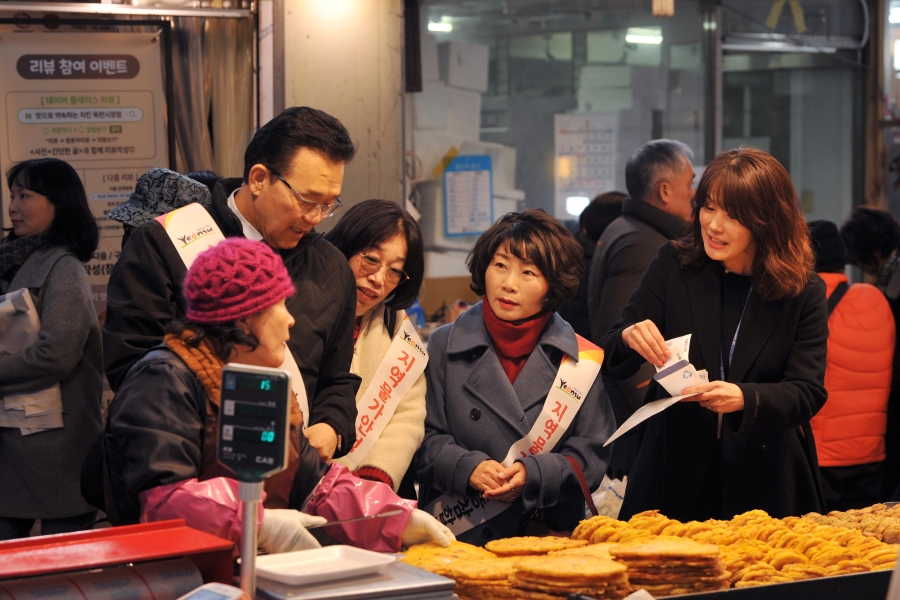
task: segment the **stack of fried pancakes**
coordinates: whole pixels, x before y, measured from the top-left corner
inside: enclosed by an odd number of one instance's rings
[[[626,597],[633,591],[627,578],[625,565],[607,559],[585,556],[555,554],[546,556],[532,556],[521,558],[515,566],[515,572],[509,579],[509,597],[530,600],[558,600],[572,594],[582,594],[594,598],[616,600]]]
[[[636,588],[642,588],[656,597],[724,589],[728,588],[728,573],[724,571],[719,560],[719,547],[711,544],[701,544],[687,540],[676,538],[657,537],[619,544],[609,549],[610,555],[616,560],[627,565],[628,581]]]
[[[514,557],[473,559],[459,561],[450,565],[449,574],[456,582],[455,592],[461,600],[494,600],[513,597],[508,594],[509,584],[508,580],[514,574],[517,563],[523,559],[519,557]]]

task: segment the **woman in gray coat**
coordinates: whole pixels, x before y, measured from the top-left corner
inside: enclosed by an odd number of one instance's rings
[[[603,351],[581,337],[554,311],[573,297],[583,273],[583,253],[579,244],[564,227],[540,209],[505,215],[480,237],[468,259],[473,291],[485,297],[451,324],[436,330],[429,339],[428,350],[425,437],[418,455],[417,479],[420,483],[420,504],[451,529],[459,540],[481,545],[493,539],[549,531],[571,531],[585,515],[583,487],[593,490],[600,485],[611,451],[602,446],[616,427],[598,375]]]
[[[102,357],[99,325],[84,264],[90,258],[98,245],[98,229],[78,175],[70,165],[57,159],[38,159],[15,164],[6,175],[11,195],[8,210],[13,228],[0,246],[0,291],[4,294],[27,288],[41,320],[36,342],[16,351],[0,353],[0,487],[0,539],[26,538],[36,519],[41,519],[41,534],[61,533],[75,530],[94,519],[96,512],[83,500],[80,490],[80,466],[88,449],[101,432]],[[27,412],[19,408],[26,405],[32,408]]]

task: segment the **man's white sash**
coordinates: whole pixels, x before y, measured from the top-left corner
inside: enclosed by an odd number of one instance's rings
[[[200,203],[193,203],[155,218],[155,220],[161,224],[188,270],[199,254],[223,241],[225,237],[208,211]],[[290,375],[291,388],[296,395],[304,420],[304,429],[308,424],[309,418],[308,401],[301,373],[289,348],[285,354],[285,359],[280,368],[286,370]]]
[[[356,442],[346,458],[351,470],[355,470],[383,432],[394,413],[401,400],[424,372],[428,360],[428,356],[424,346],[408,316],[406,316],[377,369],[373,378],[357,405],[358,414],[356,421]]]
[[[567,355],[563,358],[559,370],[538,418],[527,435],[513,444],[502,462],[503,466],[509,467],[519,458],[549,453],[563,436],[579,411],[584,400],[599,373],[603,358],[603,350],[578,335],[578,363]],[[509,504],[477,498],[459,497],[443,494],[425,509],[457,535],[483,523],[509,508]]]

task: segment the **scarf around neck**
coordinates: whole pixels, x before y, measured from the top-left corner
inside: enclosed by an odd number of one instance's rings
[[[164,344],[175,353],[198,379],[206,392],[207,399],[210,403],[218,408],[221,400],[221,371],[225,364],[218,356],[206,339],[201,340],[197,347],[190,346],[185,342],[196,334],[190,330],[185,330],[179,335],[167,334],[164,339]],[[302,423],[302,414],[293,392],[291,392],[290,409],[290,423],[292,427],[299,427]]]
[[[10,269],[21,266],[36,249],[48,243],[50,239],[50,232],[46,231],[39,234],[27,236],[4,242],[0,246],[0,277],[3,277]]]
[[[552,314],[548,312],[543,312],[518,322],[506,321],[499,318],[492,310],[486,296],[482,303],[483,321],[496,349],[501,365],[509,380],[513,384],[523,368],[527,359],[534,349],[542,333]]]

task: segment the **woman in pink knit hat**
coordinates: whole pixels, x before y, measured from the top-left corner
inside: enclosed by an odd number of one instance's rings
[[[241,530],[241,514],[236,483],[230,471],[216,461],[217,427],[222,368],[227,361],[276,368],[282,364],[293,318],[285,307],[285,299],[295,292],[282,260],[266,244],[232,237],[200,255],[191,266],[183,286],[187,308],[185,321],[173,323],[163,344],[147,353],[131,367],[110,407],[105,446],[113,504],[106,509],[116,521],[129,522],[184,518],[190,526],[238,542]],[[300,433],[303,420],[297,402],[291,402],[290,466],[266,481],[259,542],[267,552],[282,552],[319,546],[306,527],[311,524],[400,508],[403,514],[384,519],[379,530],[360,523],[324,529],[337,541],[380,551],[397,551],[403,545],[433,540],[448,546],[453,537],[451,533],[412,503],[396,496],[386,484],[357,479],[346,467],[321,463],[317,452]]]

